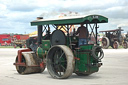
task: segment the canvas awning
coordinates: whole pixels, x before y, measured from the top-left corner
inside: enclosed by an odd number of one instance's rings
[[[68,17],[56,19],[43,19],[32,21],[31,24],[32,26],[37,25],[43,25],[52,24],[57,25],[61,25],[76,24],[85,23],[89,24],[87,23],[107,23],[108,22],[108,18],[105,17],[100,15],[90,15],[86,16],[82,16]]]

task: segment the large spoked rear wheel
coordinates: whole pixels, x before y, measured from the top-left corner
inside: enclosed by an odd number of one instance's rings
[[[103,37],[102,40],[102,46],[105,50],[106,49],[109,47],[110,43],[108,38],[107,37]]]
[[[72,75],[74,69],[75,63],[74,57],[72,52],[70,48],[64,45],[55,45],[57,46],[53,46],[49,51],[47,57],[47,68],[49,72],[50,75],[54,78],[62,79],[67,78]]]

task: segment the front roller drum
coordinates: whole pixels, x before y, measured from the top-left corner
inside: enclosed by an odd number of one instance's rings
[[[19,74],[26,74],[35,73],[39,73],[43,72],[45,68],[45,63],[44,65],[41,69],[40,64],[41,60],[38,58],[37,58],[36,54],[32,51],[29,52],[22,52],[22,58],[21,63],[25,63],[25,66],[20,65],[16,65],[16,69]],[[15,63],[18,63],[18,58],[17,56]]]
[[[70,48],[64,45],[55,45],[57,46],[53,46],[49,51],[47,55],[47,60],[46,58],[47,62],[46,60],[47,66],[47,68],[50,75],[54,78],[60,79],[64,79],[70,77],[72,74],[74,70],[75,62],[73,54]]]

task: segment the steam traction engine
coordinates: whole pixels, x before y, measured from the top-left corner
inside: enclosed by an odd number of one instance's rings
[[[103,58],[104,54],[102,49],[97,43],[97,28],[98,28],[97,24],[100,23],[107,23],[109,19],[100,15],[90,15],[88,16],[78,17],[74,17],[58,19],[47,20],[41,19],[36,20],[31,22],[31,26],[36,25],[38,26],[38,39],[34,38],[31,38],[27,40],[27,47],[28,49],[19,50],[18,53],[18,55],[14,64],[16,66],[16,70],[21,74],[25,74],[39,72],[43,72],[47,64],[47,69],[50,75],[54,78],[56,78],[61,79],[70,77],[73,74],[71,73],[75,73],[79,76],[84,76],[89,75],[95,72],[98,72],[99,68],[102,64],[101,59]],[[96,42],[96,43],[92,44],[80,45],[82,46],[78,47],[78,36],[74,35],[75,32],[73,32],[73,36],[72,34],[71,36],[69,31],[72,26],[82,24],[80,23],[84,23],[89,30],[89,27],[92,31],[91,30],[91,35],[94,35]],[[50,32],[51,27],[56,29],[51,33]],[[43,37],[42,34],[43,32],[47,32],[46,33]],[[58,28],[59,26],[59,30]]]
[[[123,31],[120,27],[119,29],[111,30],[101,31],[99,32],[104,32],[105,34],[105,35],[102,39],[102,47],[106,49],[110,46],[115,49],[119,49],[117,48],[121,45],[126,49],[128,45],[126,41],[125,41],[123,36],[121,35],[121,31]]]

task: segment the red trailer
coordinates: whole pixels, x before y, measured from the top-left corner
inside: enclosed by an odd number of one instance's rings
[[[27,40],[29,37],[29,35],[13,35],[13,38],[16,38],[18,40]]]
[[[10,34],[0,34],[0,44],[1,46],[5,45],[8,46],[6,45],[11,45],[11,38]]]
[[[15,47],[19,46],[21,49],[23,45],[24,47],[26,42],[26,41],[29,37],[29,35],[16,35],[4,34],[0,34],[0,44],[1,46],[5,45],[3,46],[13,45]]]

